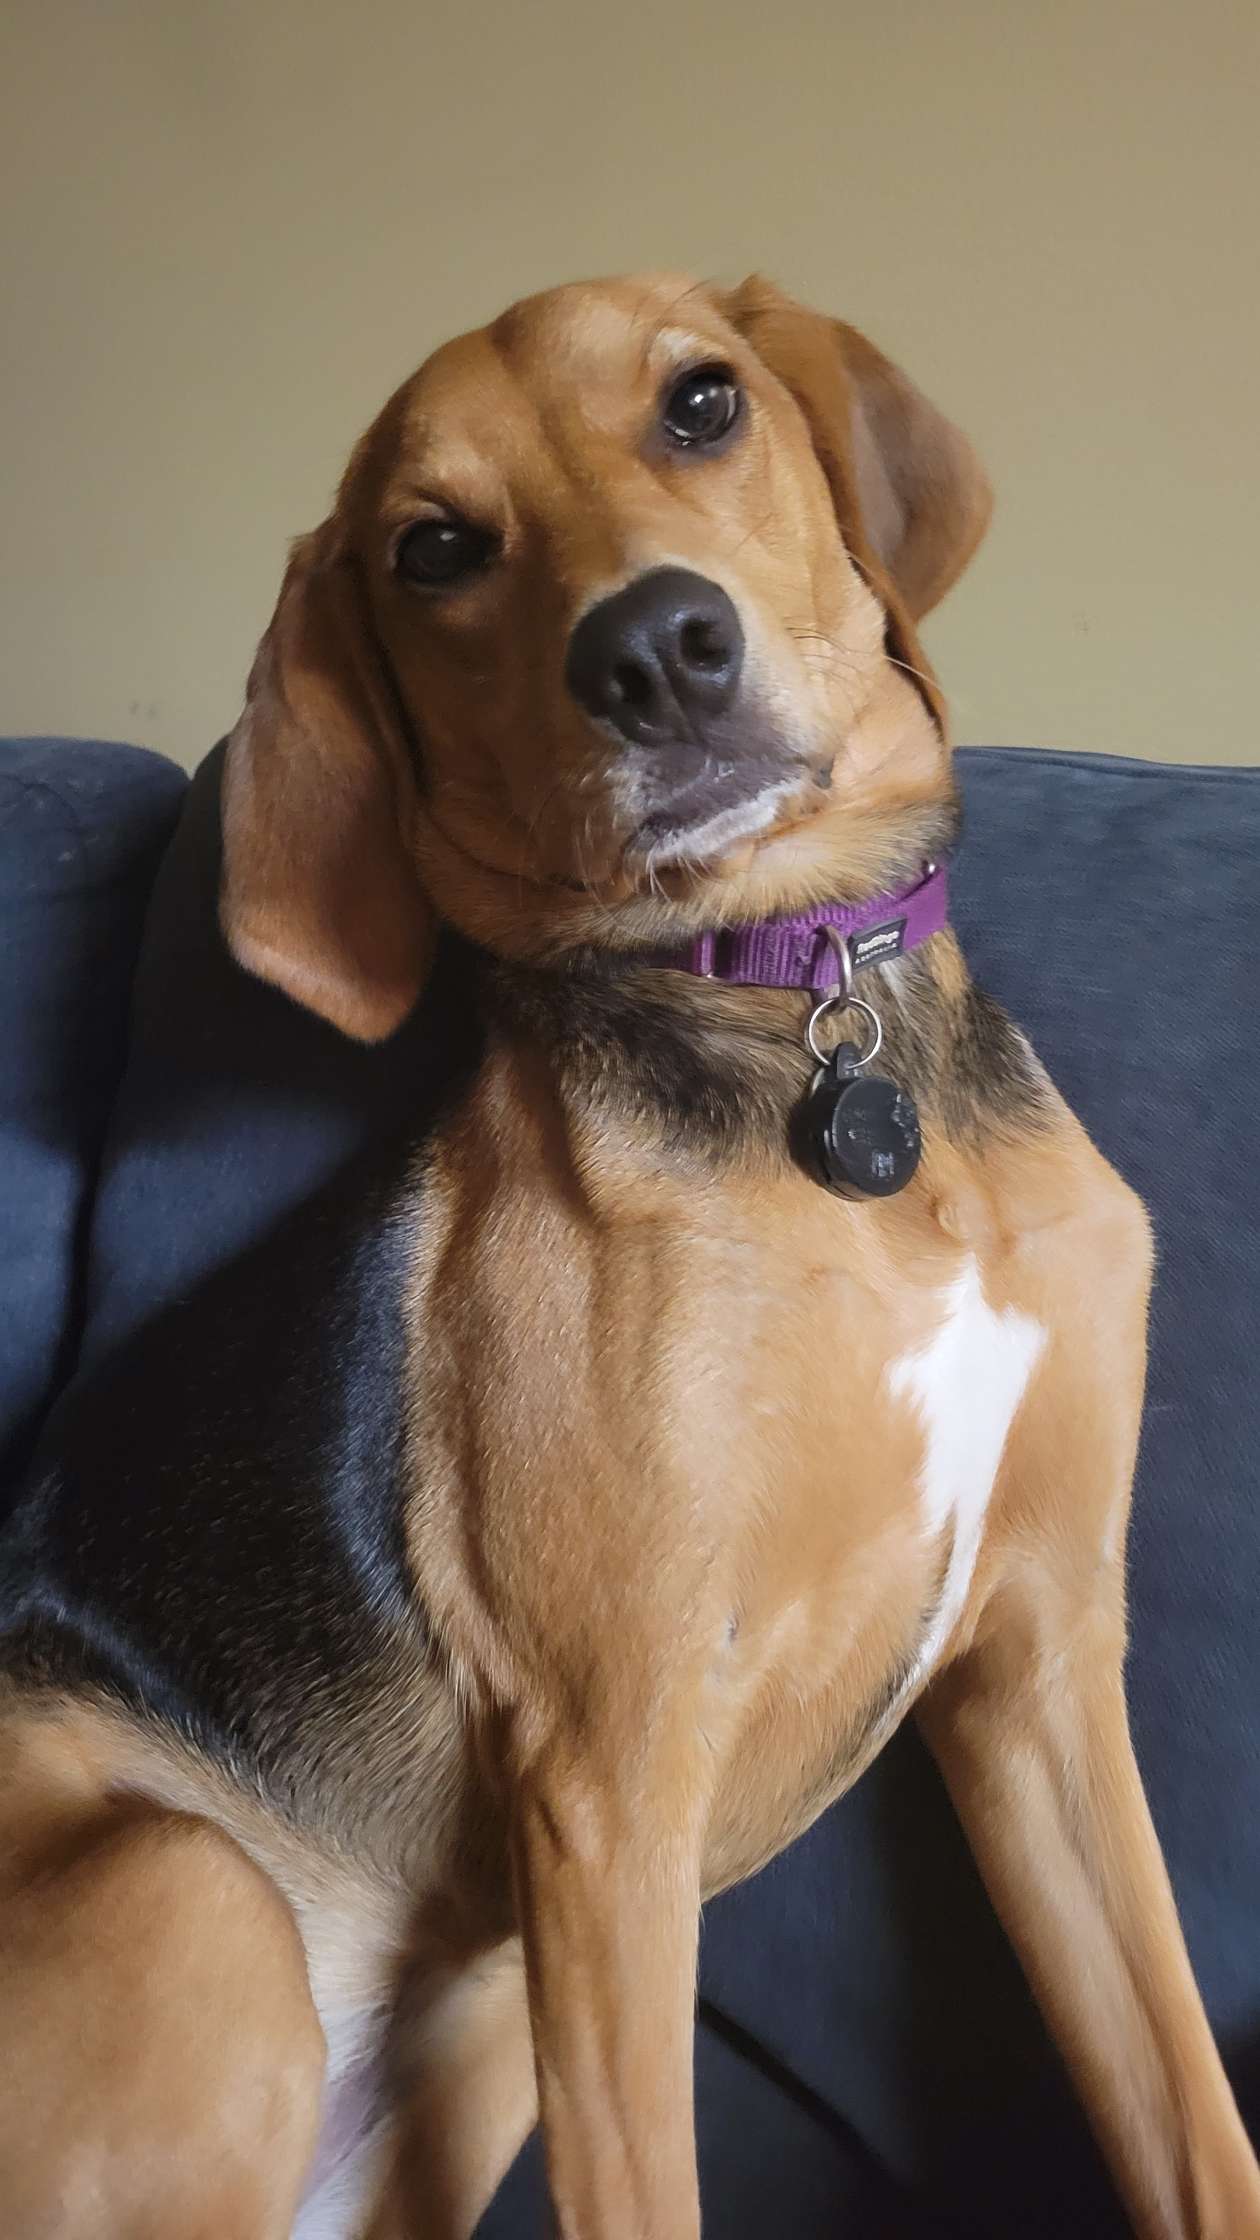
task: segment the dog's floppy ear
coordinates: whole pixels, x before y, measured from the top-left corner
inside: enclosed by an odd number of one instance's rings
[[[408,846],[415,786],[390,679],[383,669],[353,561],[340,550],[334,523],[328,523],[295,546],[271,623],[255,658],[242,714],[229,741],[224,779],[221,920],[229,947],[242,965],[359,1040],[380,1041],[398,1026],[416,1001],[430,959],[436,927]]]
[[[891,589],[910,623],[927,613],[955,581],[983,536],[991,511],[991,488],[970,443],[893,364],[854,327],[807,309],[755,275],[723,300],[726,314],[792,395],[807,419],[817,454],[827,476],[846,544],[877,590]]]

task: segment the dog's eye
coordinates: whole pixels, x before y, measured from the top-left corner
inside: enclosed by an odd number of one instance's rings
[[[450,586],[485,566],[492,556],[496,540],[487,532],[451,516],[432,516],[414,523],[400,539],[395,552],[395,567],[404,578],[421,586],[440,588]]]
[[[675,442],[685,446],[710,445],[720,441],[733,427],[741,409],[742,395],[730,369],[721,365],[704,365],[689,372],[676,382],[666,397],[662,416],[666,431]]]

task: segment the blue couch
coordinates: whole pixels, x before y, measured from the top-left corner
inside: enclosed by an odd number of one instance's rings
[[[968,829],[956,879],[957,917],[975,970],[1022,1022],[1105,1151],[1152,1205],[1160,1243],[1150,1391],[1132,1542],[1130,1688],[1137,1744],[1205,1997],[1252,2130],[1260,2133],[1260,1298],[1255,1104],[1260,1087],[1260,771],[1195,769],[1032,751],[966,750],[960,756]],[[36,1444],[53,1451],[78,1365],[97,1361],[329,1181],[371,1134],[394,1125],[433,1081],[434,1022],[418,1017],[381,1050],[359,1050],[233,968],[215,930],[219,754],[188,784],[163,758],[104,742],[26,741],[0,746],[0,1493],[13,1486]],[[827,2233],[1044,2240],[1123,2234],[1124,2221],[923,1753],[907,1731],[840,1806],[762,1875],[709,1909],[703,1937],[697,2072],[706,2240],[810,2240]],[[536,2144],[530,2146],[483,2223],[484,2240],[516,2240],[545,2229]]]

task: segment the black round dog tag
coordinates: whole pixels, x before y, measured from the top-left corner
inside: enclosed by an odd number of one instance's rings
[[[884,1197],[896,1194],[910,1182],[920,1161],[922,1145],[919,1117],[912,1097],[885,1078],[837,1068],[838,1052],[816,1075],[808,1100],[807,1133],[823,1179],[830,1188],[847,1195]]]

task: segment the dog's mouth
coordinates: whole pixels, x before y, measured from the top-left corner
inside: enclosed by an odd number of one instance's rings
[[[625,873],[647,885],[666,870],[705,874],[743,868],[767,840],[819,813],[831,783],[832,767],[784,769],[781,762],[756,768],[721,765],[712,776],[707,772],[641,817],[625,845],[621,861]]]
[[[684,895],[699,881],[737,874],[748,867],[762,847],[810,821],[827,805],[834,764],[779,759],[706,769],[653,801],[649,788],[637,788],[639,814],[619,844],[615,840],[601,867],[562,861],[544,865],[527,861],[528,826],[518,826],[521,847],[501,854],[480,819],[470,829],[429,806],[426,823],[444,847],[490,876],[605,903],[619,903],[647,893]]]

